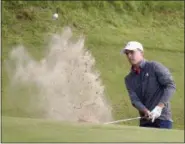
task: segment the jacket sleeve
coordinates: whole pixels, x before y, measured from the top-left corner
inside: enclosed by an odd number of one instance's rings
[[[128,79],[126,77],[125,80],[125,84],[130,98],[131,102],[134,107],[140,111],[145,110],[143,109],[147,109],[146,108],[142,103],[136,93],[132,88],[130,84],[129,83]]]
[[[158,81],[163,88],[164,88],[164,92],[161,98],[160,103],[162,103],[166,104],[168,101],[169,103],[169,101],[176,89],[175,83],[171,74],[169,70],[167,69],[169,68],[167,68],[160,63],[156,62],[152,63],[154,64],[154,70],[157,77]]]

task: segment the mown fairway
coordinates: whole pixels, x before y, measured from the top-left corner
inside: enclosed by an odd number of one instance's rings
[[[3,117],[3,133],[2,138],[3,142],[60,142],[184,142],[184,131],[180,130],[163,130],[153,129],[153,130],[145,128],[140,128],[132,126],[125,126],[103,125],[83,124],[71,123],[55,121],[42,120],[22,118],[8,117]]]

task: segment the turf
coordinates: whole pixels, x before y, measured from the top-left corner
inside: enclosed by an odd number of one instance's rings
[[[151,130],[147,128],[140,128],[132,126],[107,125],[84,124],[64,122],[47,120],[37,119],[22,118],[10,117],[3,117],[2,120],[3,124],[2,131],[2,138],[3,142],[60,142],[183,142],[184,138],[184,131],[180,130],[163,130],[155,129]]]
[[[144,46],[146,59],[160,61],[170,69],[175,80],[177,89],[171,101],[174,124],[175,129],[184,129],[184,1],[169,2],[161,1],[157,2],[153,1],[149,2],[145,1],[127,1],[123,2],[119,1],[113,2],[104,1],[84,2],[77,1],[71,2],[67,1],[63,2],[37,1],[3,1],[2,4],[2,85],[2,114],[5,116],[28,117],[37,117],[37,115],[25,113],[23,109],[21,110],[10,104],[11,98],[8,94],[8,87],[9,82],[5,68],[4,62],[7,58],[9,53],[15,45],[22,44],[26,47],[33,57],[38,60],[42,58],[45,45],[47,45],[47,37],[55,32],[59,32],[65,26],[71,26],[76,36],[83,34],[86,36],[85,47],[91,51],[96,60],[96,67],[101,73],[101,77],[106,88],[105,94],[112,104],[113,110],[113,115],[115,119],[119,119],[133,117],[137,116],[137,111],[132,107],[124,83],[124,77],[129,71],[130,67],[125,57],[120,55],[120,50],[127,41],[134,40],[140,41]],[[80,127],[78,124],[78,129],[69,124],[69,130],[73,136],[69,137],[74,141],[76,140],[83,141],[113,141],[117,139],[120,141],[145,141],[149,140],[153,141],[157,140],[152,135],[154,134],[159,136],[158,141],[165,141],[161,135],[165,135],[173,141],[182,138],[180,133],[176,131],[160,131],[159,135],[153,130],[146,130],[142,129],[140,134],[137,128],[122,126],[111,127],[112,129],[105,127],[92,128],[88,131],[88,127]],[[63,137],[68,133],[63,132],[63,136],[59,133],[64,130],[56,128],[58,124],[61,128],[65,125],[63,124],[52,122],[47,126],[43,120],[43,125],[38,125],[39,121],[28,119],[30,123],[24,125],[27,119],[21,119],[5,118],[3,125],[3,139],[7,141],[12,141],[16,140],[25,141],[47,141],[51,140],[60,141],[69,141],[69,138]],[[59,8],[59,19],[56,21],[52,21],[51,18],[57,7]],[[16,100],[19,105],[27,105],[28,100]],[[126,123],[123,124],[127,125],[138,125],[137,121]],[[34,125],[38,132],[34,135]],[[145,139],[143,132],[146,132],[147,136]],[[127,130],[130,135],[126,134],[125,130]],[[106,135],[100,134],[100,131]],[[51,129],[51,135],[49,130],[47,129]],[[135,136],[136,132],[139,136]]]

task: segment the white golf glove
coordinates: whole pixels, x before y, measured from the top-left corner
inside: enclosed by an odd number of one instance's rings
[[[152,124],[155,120],[156,119],[159,117],[160,117],[162,111],[162,107],[158,106],[157,106],[151,111],[150,115],[152,122]]]

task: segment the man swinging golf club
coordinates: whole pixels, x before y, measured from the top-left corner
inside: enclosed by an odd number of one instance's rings
[[[126,55],[131,65],[131,70],[129,74],[125,77],[125,82],[126,86],[132,105],[138,110],[141,117],[144,117],[144,119],[140,119],[140,126],[143,127],[166,128],[171,129],[172,127],[172,117],[170,105],[170,99],[172,96],[176,88],[175,84],[171,75],[171,74],[167,68],[160,63],[159,62],[151,61],[147,61],[144,57],[144,52],[142,44],[138,42],[134,41],[131,41],[127,43],[127,45],[122,49],[121,53]]]

